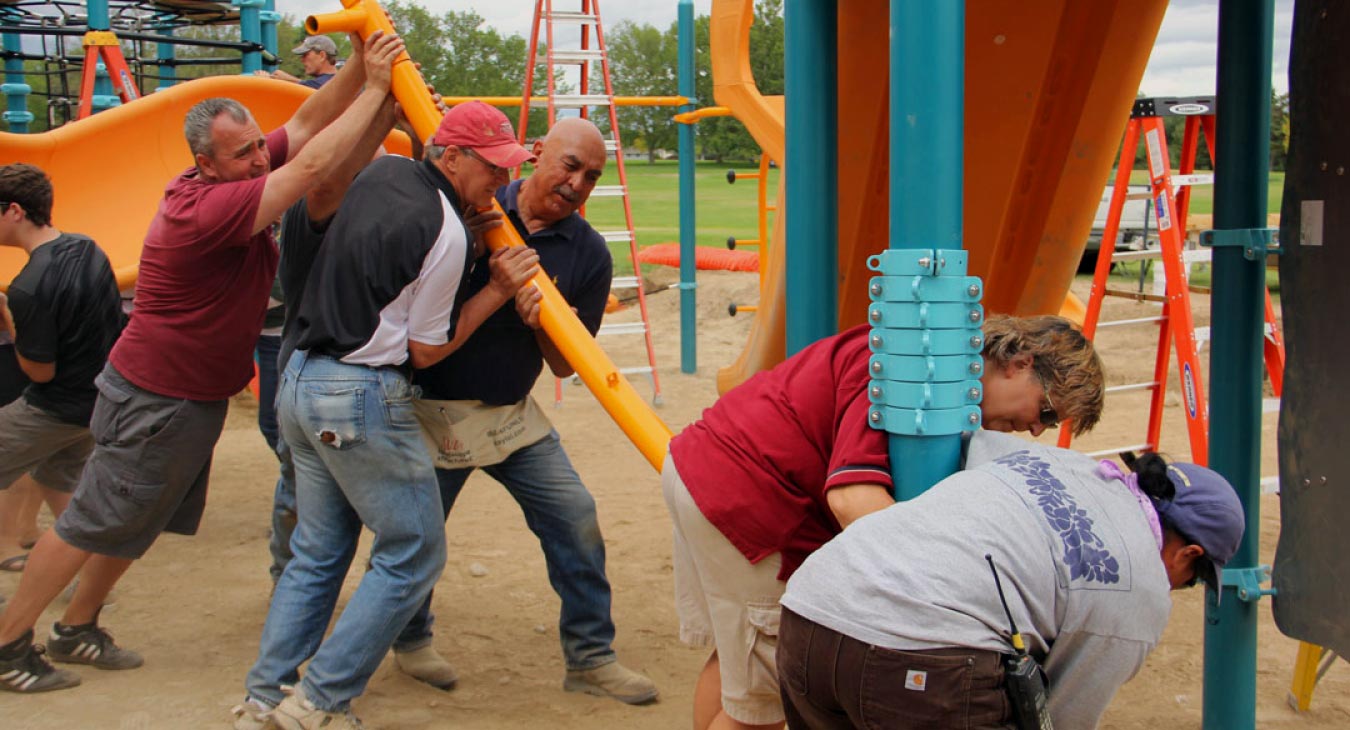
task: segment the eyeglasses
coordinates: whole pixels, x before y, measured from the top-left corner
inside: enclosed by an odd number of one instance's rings
[[[502,167],[488,161],[471,148],[465,147],[459,148],[468,156],[483,164],[494,177],[504,175],[509,176],[510,168]]]
[[[1037,379],[1042,386],[1045,403],[1041,408],[1039,415],[1039,422],[1047,428],[1054,428],[1058,426],[1060,422],[1060,417],[1050,395],[1050,389],[1044,377],[1032,367]]]

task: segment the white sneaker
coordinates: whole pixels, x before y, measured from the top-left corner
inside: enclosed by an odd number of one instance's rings
[[[624,667],[616,661],[588,670],[568,670],[563,687],[565,691],[580,692],[598,696],[607,696],[628,704],[642,704],[656,700],[660,694],[652,681],[644,675]]]
[[[271,719],[280,730],[364,730],[364,726],[350,709],[342,712],[328,712],[319,709],[305,697],[300,687],[295,687],[281,703],[272,712]]]

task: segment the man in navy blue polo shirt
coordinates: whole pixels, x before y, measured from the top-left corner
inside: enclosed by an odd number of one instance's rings
[[[565,378],[574,372],[539,326],[539,291],[525,286],[516,297],[516,307],[500,307],[452,356],[416,374],[415,382],[424,390],[418,415],[431,442],[446,516],[470,474],[479,467],[507,488],[522,508],[528,525],[541,541],[552,586],[561,598],[560,635],[567,668],[564,689],[614,698],[632,705],[652,701],[659,693],[650,679],[619,664],[611,645],[616,634],[610,612],[611,592],[605,573],[605,551],[593,499],[578,476],[546,416],[529,394],[546,361],[554,375]],[[539,160],[532,176],[499,189],[496,196],[510,222],[539,256],[540,264],[592,334],[598,332],[612,280],[612,260],[604,238],[577,214],[603,172],[607,157],[603,137],[592,122],[571,118],[559,121],[533,150]],[[456,683],[453,668],[432,649],[430,597],[393,646],[402,671],[446,690]],[[487,284],[486,267],[476,266],[468,285],[470,294]]]

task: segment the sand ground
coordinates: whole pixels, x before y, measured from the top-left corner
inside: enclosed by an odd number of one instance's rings
[[[371,728],[665,728],[681,730],[690,726],[692,688],[706,654],[679,644],[673,603],[669,528],[657,475],[582,387],[565,385],[562,408],[548,409],[577,468],[596,498],[607,547],[620,661],[651,676],[663,691],[659,702],[642,708],[561,691],[563,668],[557,636],[558,601],[548,585],[539,548],[508,493],[482,474],[472,477],[448,524],[449,560],[435,593],[436,645],[461,671],[460,687],[446,694],[406,678],[386,659],[355,708]],[[129,673],[81,670],[85,684],[76,690],[32,697],[0,694],[0,728],[11,730],[86,728],[123,730],[228,727],[230,707],[242,698],[242,678],[254,659],[268,604],[267,543],[270,503],[277,466],[255,427],[256,407],[249,395],[237,396],[215,455],[209,507],[198,537],[165,536],[123,581],[103,620],[122,643],[143,653],[147,665]],[[679,373],[679,295],[673,289],[650,296],[664,404],[658,412],[677,432],[715,400],[715,370],[736,358],[751,323],[749,316],[727,317],[727,302],[753,303],[757,289],[753,275],[700,272],[698,373]],[[1117,695],[1102,724],[1103,728],[1199,728],[1201,715],[1203,595],[1194,590],[1176,593],[1170,627],[1143,671]],[[1298,715],[1285,704],[1297,643],[1275,630],[1269,600],[1260,604],[1257,726],[1264,728],[1350,728],[1350,665],[1340,661],[1318,687],[1311,712]],[[1148,379],[1152,366],[1153,330],[1145,327],[1129,333],[1117,329],[1099,339],[1112,384]],[[1148,409],[1143,395],[1123,395],[1109,399],[1107,416],[1096,432],[1074,444],[1085,451],[1140,442]],[[1164,448],[1177,459],[1190,454],[1172,376]],[[1262,556],[1270,563],[1279,529],[1278,497],[1262,498]],[[1275,414],[1265,415],[1263,473],[1275,474]],[[641,361],[640,344],[606,344],[620,365]],[[1107,317],[1146,316],[1153,305],[1111,302]],[[553,402],[553,381],[545,380],[535,390],[542,404]],[[1208,300],[1196,296],[1197,323],[1208,320]],[[18,580],[3,573],[0,592],[11,594]],[[343,600],[360,578],[359,568],[349,577]],[[487,569],[485,576],[470,575],[474,563]],[[669,283],[675,275],[658,271],[655,278]]]

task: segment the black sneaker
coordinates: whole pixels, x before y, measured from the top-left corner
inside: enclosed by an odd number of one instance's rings
[[[98,669],[113,670],[133,669],[143,665],[143,658],[135,652],[117,646],[109,633],[95,623],[80,627],[80,630],[72,635],[65,635],[56,624],[48,638],[47,647],[52,659],[59,662],[73,663],[90,665]]]
[[[21,640],[25,645],[22,654],[13,659],[0,658],[0,690],[23,693],[34,693],[64,689],[78,686],[81,682],[79,676],[72,672],[55,668],[44,656],[44,647],[32,644],[33,631],[29,630]]]

